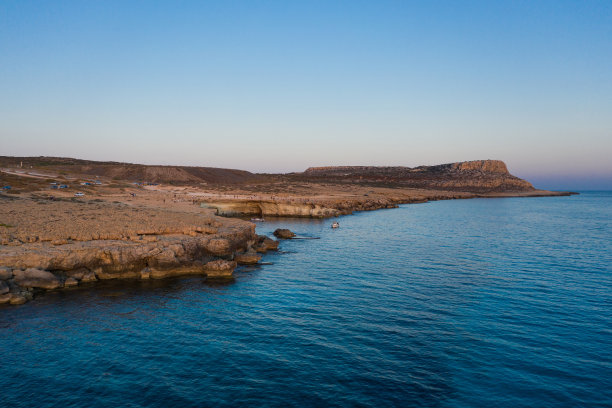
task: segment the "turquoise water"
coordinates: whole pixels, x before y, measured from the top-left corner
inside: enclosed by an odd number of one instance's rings
[[[535,407],[612,406],[612,193],[596,192],[573,197],[485,199],[434,202],[341,217],[339,230],[330,229],[331,220],[276,220],[258,225],[258,233],[269,233],[278,227],[287,227],[302,235],[321,239],[283,241],[280,248],[285,252],[265,256],[270,265],[238,271],[233,284],[208,284],[202,277],[126,284],[105,283],[91,289],[47,294],[22,306],[0,308],[0,398],[2,406],[71,407],[322,406]]]

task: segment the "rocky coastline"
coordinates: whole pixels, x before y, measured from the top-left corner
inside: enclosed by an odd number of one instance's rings
[[[231,279],[236,266],[258,264],[266,252],[278,249],[279,241],[255,233],[255,224],[235,217],[256,217],[258,221],[267,216],[324,218],[395,207],[399,205],[440,200],[477,198],[563,196],[575,193],[537,190],[528,182],[511,175],[503,162],[488,160],[415,167],[320,167],[283,175],[258,175],[236,170],[201,168],[181,168],[89,162],[57,158],[1,158],[8,167],[0,168],[0,182],[10,187],[0,192],[0,304],[22,304],[45,291],[66,289],[105,280],[122,279],[140,280],[157,279],[185,275],[200,275],[210,279]],[[279,239],[292,239],[296,234],[278,229],[274,235]],[[117,180],[134,175],[151,178],[146,181]],[[27,172],[21,169],[24,161],[39,170]],[[76,184],[79,193],[69,189]],[[169,184],[159,185],[160,180]]]
[[[502,160],[477,160],[430,166],[409,167],[367,166],[342,166],[312,167],[301,173],[292,173],[280,177],[290,194],[274,194],[274,182],[256,186],[258,191],[269,191],[269,194],[247,194],[232,196],[210,195],[200,200],[201,206],[215,210],[218,215],[229,216],[268,216],[324,218],[350,214],[356,211],[366,211],[396,207],[401,204],[421,203],[440,200],[480,198],[560,196],[571,195],[576,193],[538,190],[530,183],[511,174]]]
[[[225,217],[235,217],[258,216],[300,218],[328,218],[352,214],[356,212],[395,208],[403,204],[415,204],[443,200],[483,198],[520,197],[541,197],[568,196],[578,194],[573,192],[560,192],[541,190],[534,190],[526,192],[482,193],[432,191],[426,192],[416,191],[411,194],[404,193],[388,194],[383,197],[371,197],[336,199],[299,198],[279,199],[272,200],[266,199],[221,199],[213,198],[199,201],[201,207],[213,210],[217,215]]]
[[[255,234],[255,224],[246,221],[222,219],[191,213],[183,213],[98,204],[94,209],[84,208],[89,218],[71,219],[80,214],[73,208],[67,213],[65,207],[79,207],[87,204],[45,202],[21,199],[10,203],[2,202],[3,207],[17,226],[2,229],[0,251],[0,304],[21,304],[46,291],[63,289],[103,280],[122,279],[144,280],[186,275],[201,275],[209,279],[231,279],[237,264],[249,265],[258,263],[263,253],[278,249],[278,241]],[[39,206],[47,221],[40,222],[40,227],[34,231],[26,220],[20,229],[18,220],[34,215],[35,206]],[[122,216],[131,217],[134,222],[122,225],[116,223]],[[177,218],[187,222],[200,221],[187,226],[173,224]],[[111,221],[111,232],[106,231],[100,221]],[[149,221],[156,214],[160,221]]]

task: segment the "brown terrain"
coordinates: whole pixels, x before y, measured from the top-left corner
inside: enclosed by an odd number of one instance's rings
[[[259,216],[331,217],[356,211],[395,207],[399,204],[458,198],[567,195],[571,193],[537,190],[528,182],[511,175],[503,162],[489,160],[416,167],[311,167],[302,173],[278,174],[255,174],[240,170],[176,166],[155,166],[46,157],[0,157],[0,303],[21,304],[43,291],[64,289],[106,279],[154,279],[187,274],[198,274],[213,278],[229,278],[237,264],[253,264],[259,262],[262,253],[278,248],[278,241],[256,234],[253,222],[219,216]]]

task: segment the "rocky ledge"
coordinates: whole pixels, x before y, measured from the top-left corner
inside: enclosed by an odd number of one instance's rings
[[[142,215],[142,209],[123,207],[110,207],[100,204],[97,210],[90,208],[86,218],[72,219],[78,211],[70,213],[74,203],[55,203],[43,206],[26,200],[18,200],[10,203],[1,202],[3,213],[13,215],[7,218],[13,225],[3,222],[4,228],[3,243],[0,247],[0,303],[20,304],[28,301],[41,292],[73,287],[101,280],[116,279],[159,279],[173,276],[198,274],[211,278],[231,278],[237,264],[256,264],[262,257],[257,254],[278,249],[278,242],[264,236],[255,235],[255,224],[245,221],[213,218],[190,213],[181,214],[167,211],[146,209],[144,213],[156,221],[149,219],[147,223],[137,222]],[[45,212],[48,220],[60,221],[61,228],[53,228],[51,221],[41,223],[36,231],[27,216],[33,208]],[[106,221],[104,234],[109,234],[117,239],[91,239],[100,222]],[[128,222],[116,227],[126,234],[119,234],[108,226],[131,213],[133,224]],[[168,219],[192,223],[188,228],[179,231],[166,224]],[[20,226],[26,225],[31,230],[24,232]],[[73,237],[91,238],[78,240]],[[141,234],[144,230],[151,234]]]

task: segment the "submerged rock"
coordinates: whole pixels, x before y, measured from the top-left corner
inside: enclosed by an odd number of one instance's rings
[[[288,239],[292,238],[296,236],[297,235],[288,229],[276,229],[273,234],[275,236],[282,239]]]

